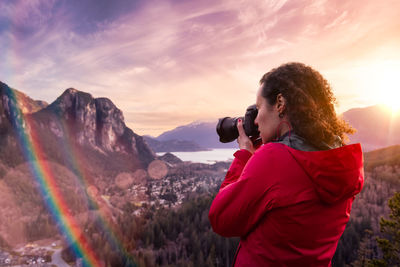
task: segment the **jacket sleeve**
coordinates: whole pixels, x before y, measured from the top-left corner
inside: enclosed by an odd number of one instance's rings
[[[252,155],[248,150],[242,149],[237,151],[234,154],[234,159],[227,173],[223,182],[220,187],[220,191],[227,186],[237,181],[237,180],[240,176],[242,172],[244,167]]]
[[[272,166],[277,163],[270,146],[266,145],[255,152],[253,156],[249,157],[248,162],[244,164],[245,158],[243,154],[236,152],[235,159],[231,166],[223,183],[210,208],[209,217],[210,222],[214,231],[219,234],[226,237],[237,236],[245,236],[256,225],[260,218],[264,216],[267,211],[271,209],[274,205],[279,188],[277,176],[273,170]]]

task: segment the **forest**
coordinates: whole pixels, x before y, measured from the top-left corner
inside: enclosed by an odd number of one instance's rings
[[[105,230],[99,217],[86,226],[86,235],[97,255],[101,255],[105,266],[231,266],[237,246],[240,238],[224,238],[214,233],[208,219],[209,208],[218,189],[217,185],[209,191],[201,191],[188,193],[181,205],[169,208],[162,205],[157,201],[152,205],[146,205],[140,215],[134,215],[135,205],[126,205],[123,212],[118,217],[114,229],[121,243],[117,244],[110,242],[110,236]],[[366,154],[365,183],[362,192],[357,195],[352,207],[350,220],[340,240],[332,262],[332,266],[393,266],[400,264],[399,257],[400,203],[400,182],[400,162],[396,159],[398,147],[385,151],[393,156],[388,156],[386,161],[382,161],[383,156],[376,157],[372,154]],[[63,251],[63,258],[72,263],[76,260],[70,248]],[[51,228],[48,219],[38,216],[38,224],[43,224],[49,229],[56,230]],[[389,206],[388,199],[392,199]]]

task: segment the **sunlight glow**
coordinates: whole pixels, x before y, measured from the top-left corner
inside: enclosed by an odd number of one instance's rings
[[[383,103],[389,107],[393,111],[391,112],[397,114],[400,110],[400,66],[393,64],[382,65],[382,68],[379,73],[378,77],[381,83],[382,87],[383,99]]]
[[[394,115],[400,115],[400,61],[382,61],[380,62],[375,62],[368,66],[368,70],[363,73],[363,76],[365,80],[365,84],[367,88],[370,92],[370,97],[373,97],[377,103],[383,104]]]

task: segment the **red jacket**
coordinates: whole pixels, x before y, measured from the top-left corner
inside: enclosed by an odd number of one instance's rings
[[[329,266],[336,249],[339,239],[342,234],[349,219],[351,207],[355,195],[360,192],[363,185],[363,158],[360,144],[349,145],[329,150],[308,152],[297,150],[280,143],[270,143],[262,146],[253,155],[246,150],[239,150],[234,154],[235,158],[230,167],[223,183],[210,208],[209,218],[214,231],[220,235],[228,237],[237,236],[241,237],[234,266]]]

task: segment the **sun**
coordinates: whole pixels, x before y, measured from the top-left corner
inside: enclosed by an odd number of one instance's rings
[[[400,104],[399,99],[400,101],[400,95],[396,95],[397,99],[394,98],[389,101],[388,100],[385,104],[389,110],[390,110],[392,114],[397,116],[400,115]]]
[[[370,77],[366,77],[367,79],[371,78],[372,85],[375,87],[376,93],[379,102],[387,107],[389,111],[391,111],[393,115],[400,115],[400,62],[384,62],[375,67],[375,73]]]

